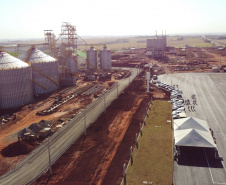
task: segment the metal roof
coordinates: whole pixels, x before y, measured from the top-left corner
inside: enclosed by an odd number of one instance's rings
[[[28,64],[12,56],[5,52],[0,51],[0,70],[16,69],[17,68],[24,68],[29,66]]]
[[[48,62],[52,62],[56,61],[56,59],[50,56],[35,48],[33,49],[32,50],[30,54],[30,56],[27,62],[32,63],[37,63]],[[29,50],[27,51],[21,55],[20,54],[19,59],[23,60],[24,62],[29,52]]]

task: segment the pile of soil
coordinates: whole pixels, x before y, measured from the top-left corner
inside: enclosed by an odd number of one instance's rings
[[[3,149],[2,148],[1,154],[5,157],[13,157],[21,155],[24,155],[29,153],[36,147],[34,146],[24,142],[18,142],[20,141],[16,142],[10,144],[6,147]]]

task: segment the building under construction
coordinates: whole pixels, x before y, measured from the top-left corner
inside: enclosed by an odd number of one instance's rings
[[[147,51],[151,57],[156,58],[162,58],[164,57],[164,53],[166,49],[166,36],[161,36],[163,37],[154,37],[156,38],[147,39]]]

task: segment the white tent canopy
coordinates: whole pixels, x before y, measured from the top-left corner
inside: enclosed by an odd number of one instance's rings
[[[174,120],[174,131],[175,145],[178,146],[186,146],[199,147],[216,148],[216,144],[215,144],[212,136],[209,129],[207,122],[204,120],[199,119],[191,117],[187,117],[189,118],[185,118]]]
[[[204,120],[199,119],[191,117],[187,117],[189,118],[185,118],[174,120],[174,130],[192,129],[195,129],[203,131],[209,131],[209,128],[207,122]]]
[[[211,134],[210,133],[210,132],[193,129],[186,129],[182,130],[175,130],[174,134],[175,140],[175,145],[178,146],[184,146],[201,147],[212,148],[216,148],[216,144],[214,142]]]

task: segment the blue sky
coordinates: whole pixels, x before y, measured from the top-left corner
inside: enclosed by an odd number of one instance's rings
[[[1,1],[1,9],[0,14],[1,20],[0,39],[33,38],[44,38],[44,34],[43,30],[48,29],[52,29],[56,35],[60,35],[61,26],[62,22],[70,22],[77,27],[77,32],[80,36],[121,35],[154,35],[156,29],[160,35],[162,30],[166,30],[167,34],[194,33],[218,33],[226,32],[226,16],[225,14],[226,0],[113,0],[115,1],[100,0],[15,0]]]

